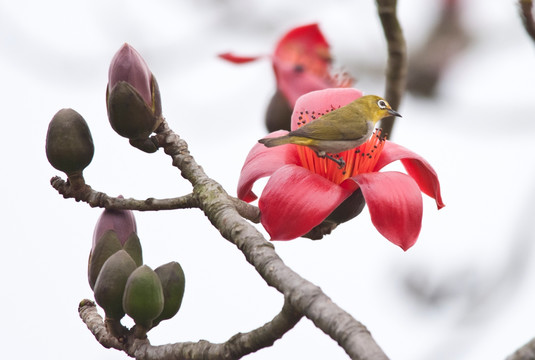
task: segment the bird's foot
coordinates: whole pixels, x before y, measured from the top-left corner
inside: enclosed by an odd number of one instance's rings
[[[325,154],[325,157],[333,161],[338,164],[340,170],[344,168],[346,164],[343,158],[341,157],[335,157],[331,155],[327,154]]]

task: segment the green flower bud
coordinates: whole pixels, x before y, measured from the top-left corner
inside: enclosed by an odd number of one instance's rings
[[[141,266],[143,263],[142,254],[142,250],[140,240],[136,233],[131,233],[126,242],[123,246],[123,249],[128,252],[128,253],[132,258],[135,262],[137,266]]]
[[[115,232],[111,230],[109,230],[101,236],[99,240],[94,245],[89,255],[88,268],[88,279],[90,287],[94,290],[95,283],[102,267],[111,255],[122,249],[121,244]]]
[[[81,115],[72,109],[62,109],[56,113],[50,122],[46,137],[46,153],[48,160],[53,167],[66,173],[72,186],[76,189],[81,188],[85,183],[83,179],[82,172],[91,162],[94,152],[94,145],[88,125]]]
[[[127,281],[129,277],[137,267],[134,261],[125,250],[119,250],[107,259],[101,269],[96,281],[94,288],[94,294],[96,302],[104,309],[107,318],[116,320],[120,320],[124,316],[125,312],[122,305],[123,301],[123,295]]]
[[[179,311],[182,301],[185,288],[185,276],[182,268],[178,262],[170,262],[160,266],[154,270],[158,276],[162,285],[164,298],[164,307],[161,313],[153,322],[153,327],[159,324],[163,320],[172,318]]]
[[[123,308],[128,315],[135,321],[136,325],[142,328],[145,332],[152,327],[152,323],[160,314],[164,307],[164,298],[162,285],[158,276],[150,267],[144,265],[139,267],[129,276],[124,290],[123,303]]]

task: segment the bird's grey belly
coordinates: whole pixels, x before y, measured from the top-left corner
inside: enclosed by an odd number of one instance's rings
[[[362,137],[357,139],[343,140],[321,140],[319,145],[312,148],[319,153],[327,153],[336,154],[344,151],[349,150],[361,145],[368,140],[372,133],[374,129],[373,123],[369,122],[368,125],[368,130],[366,135]]]

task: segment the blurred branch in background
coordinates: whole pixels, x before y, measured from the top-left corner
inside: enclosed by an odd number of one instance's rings
[[[388,52],[388,56],[386,74],[386,81],[385,98],[393,108],[399,110],[402,97],[404,93],[406,85],[407,69],[407,64],[406,45],[402,30],[396,14],[397,0],[376,0],[377,8],[387,43]],[[391,116],[381,120],[381,126],[384,135],[391,139],[395,118]]]
[[[461,23],[460,14],[460,6],[458,0],[443,0],[438,20],[422,46],[417,50],[411,53],[409,60],[409,65],[407,84],[407,90],[417,95],[429,97],[434,97],[437,86],[449,64],[459,53],[465,49],[469,42],[469,37]]]
[[[510,226],[512,230],[507,242],[509,246],[509,252],[504,254],[504,260],[501,264],[493,263],[492,268],[485,271],[476,268],[466,267],[445,275],[440,279],[433,279],[427,269],[415,269],[405,277],[405,287],[409,294],[422,305],[438,308],[447,306],[457,302],[461,305],[454,327],[449,336],[445,336],[433,351],[429,358],[440,359],[448,359],[457,354],[462,354],[464,349],[459,337],[463,330],[477,323],[486,323],[494,318],[494,314],[499,313],[504,307],[507,302],[512,301],[514,294],[518,291],[532,261],[535,236],[535,228],[533,224],[533,214],[535,214],[535,189],[526,195],[523,206],[519,206],[518,213],[515,223]],[[509,360],[535,360],[535,339],[506,359]],[[448,354],[441,357],[436,354]],[[470,343],[464,343],[467,347]]]
[[[532,0],[519,0],[520,13],[524,27],[526,31],[533,41],[535,41],[535,22],[533,16],[532,10],[533,4]]]

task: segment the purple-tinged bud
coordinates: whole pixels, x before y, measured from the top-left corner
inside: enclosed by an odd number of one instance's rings
[[[152,75],[150,70],[145,61],[137,51],[127,43],[125,43],[114,56],[111,62],[108,75],[108,91],[111,92],[113,88],[119,81],[123,81],[129,83],[140,95],[145,101],[148,106],[152,108],[152,102],[151,79]]]
[[[137,228],[135,218],[133,212],[130,210],[123,210],[105,209],[97,221],[94,231],[93,238],[93,248],[97,242],[107,230],[112,230],[116,233],[122,247],[124,246],[131,234],[137,232]]]
[[[141,266],[143,262],[142,257],[142,250],[139,238],[136,233],[136,222],[132,211],[128,210],[119,210],[105,209],[97,221],[94,232],[91,251],[89,256],[88,267],[88,278],[91,289],[94,289],[95,283],[103,265],[108,258],[119,250],[124,249],[133,259],[137,266]]]
[[[113,58],[109,69],[108,84],[106,92],[106,101],[109,121],[113,129],[120,135],[129,139],[131,144],[146,152],[155,152],[159,146],[149,137],[160,124],[162,120],[161,101],[159,89],[157,82],[146,63],[137,51],[129,45],[125,43]]]

